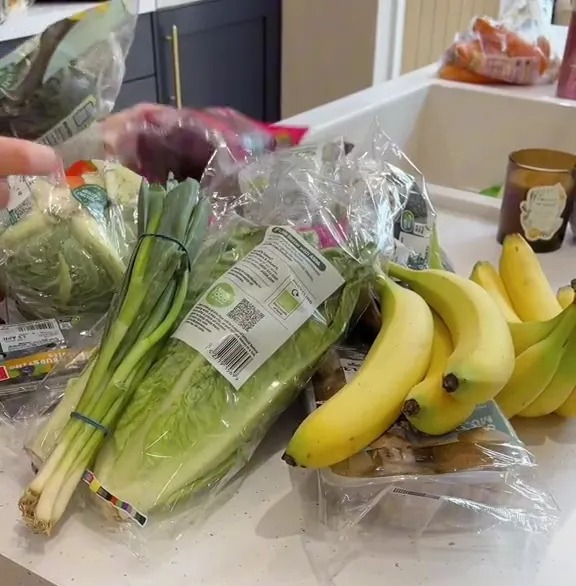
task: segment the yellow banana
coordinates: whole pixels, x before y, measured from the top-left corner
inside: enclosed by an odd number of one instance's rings
[[[574,288],[576,285],[576,280],[574,280],[572,285],[565,286],[560,288],[557,293],[557,300],[560,306],[564,309],[572,303],[575,297]]]
[[[391,263],[389,269],[391,274],[408,283],[413,290],[420,294],[439,315],[448,327],[455,345],[453,352],[447,361],[443,374],[443,388],[450,393],[452,397],[471,406],[483,403],[494,398],[507,382],[514,368],[514,350],[508,324],[495,303],[486,291],[474,282],[447,271],[429,270],[414,271]]]
[[[506,319],[510,323],[520,323],[520,319],[514,310],[510,299],[499,274],[493,265],[486,261],[479,261],[474,266],[471,274],[470,279],[485,289],[496,303]]]
[[[299,427],[290,441],[283,458],[288,464],[314,468],[328,467],[348,458],[366,447],[386,431],[400,416],[403,403],[410,389],[424,377],[430,363],[434,329],[431,311],[423,299],[413,292],[398,285],[390,279],[381,277],[378,284],[382,311],[382,324],[381,329],[362,366],[353,380],[309,416]]]
[[[510,418],[518,414],[535,401],[551,382],[559,366],[564,351],[570,338],[570,334],[576,328],[576,312],[564,312],[563,317],[558,326],[548,337],[528,349],[517,357],[513,374],[509,382],[496,397],[497,402],[506,417]]]
[[[576,312],[576,303],[571,303],[556,316],[550,320],[544,321],[535,321],[515,323],[509,323],[509,327],[513,342],[516,356],[518,356],[530,347],[547,338],[563,319],[564,312]],[[572,301],[576,301],[574,297]]]
[[[519,414],[519,416],[531,418],[538,417],[550,414],[561,408],[568,399],[576,383],[576,330],[573,329],[570,335],[569,340],[564,350],[558,367],[550,382],[539,396],[523,410]]]
[[[522,321],[545,321],[551,319],[561,312],[561,307],[543,271],[536,255],[529,245],[520,234],[512,234],[505,237],[500,258],[499,272],[515,311]]]
[[[424,380],[415,386],[408,395],[404,404],[403,412],[415,429],[431,435],[442,435],[453,431],[465,422],[472,414],[476,407],[458,401],[450,396],[442,386],[443,371],[447,361],[453,351],[452,339],[448,328],[437,314],[433,311],[434,325],[434,337],[430,367]]]
[[[571,393],[565,402],[554,412],[558,415],[567,418],[576,418],[576,384]]]

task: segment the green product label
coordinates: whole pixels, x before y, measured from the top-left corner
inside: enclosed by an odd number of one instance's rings
[[[13,92],[18,82],[19,78],[20,63],[12,63],[0,69],[0,92],[5,93],[3,94]]]
[[[206,299],[207,303],[218,308],[225,308],[230,306],[234,303],[235,297],[235,292],[233,287],[227,283],[219,283],[207,294]]]
[[[106,213],[109,203],[106,191],[101,187],[97,185],[86,185],[72,189],[72,193],[73,197],[89,212],[98,223],[106,223]]]
[[[302,304],[299,298],[300,294],[298,290],[293,287],[292,290],[288,289],[283,290],[274,302],[277,308],[283,313],[288,315],[294,312]]]
[[[402,214],[401,219],[401,231],[408,233],[414,233],[415,218],[413,213],[409,210],[405,210]]]
[[[512,427],[493,401],[488,402],[477,406],[470,418],[463,425],[458,428],[458,431],[463,431],[478,428],[494,429],[512,436],[518,438]]]

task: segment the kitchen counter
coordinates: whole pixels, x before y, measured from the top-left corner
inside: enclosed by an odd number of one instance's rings
[[[283,417],[260,448],[243,485],[198,528],[184,527],[182,538],[169,540],[158,538],[150,543],[148,564],[130,552],[126,536],[107,534],[98,520],[76,509],[51,539],[29,535],[21,524],[16,502],[31,474],[8,450],[0,456],[0,571],[2,586],[156,586],[161,583],[177,586],[199,585],[214,586],[318,586],[314,568],[318,567],[319,559],[316,553],[309,558],[303,545],[309,533],[298,498],[300,476],[286,467],[279,458],[300,414],[297,408]],[[563,421],[552,417],[518,424],[519,434],[536,456],[540,469],[540,477],[546,482],[562,509],[562,524],[537,574],[531,576],[537,585],[572,586],[576,572],[576,557],[572,552],[576,531],[574,488],[576,481],[576,421]],[[387,547],[369,564],[356,566],[356,572],[344,572],[336,581],[336,586],[378,586],[384,581],[400,586],[469,586],[527,586],[526,576],[507,571],[487,557],[473,556],[465,549],[445,547],[456,543],[437,543],[442,548],[431,560],[415,550],[404,556]],[[355,117],[362,113],[374,112],[387,100],[400,97],[417,87],[432,83],[434,71],[431,67],[298,116],[287,122],[313,126],[312,137],[328,136],[353,127]],[[467,274],[478,256],[495,262],[500,251],[495,239],[494,203],[489,204],[486,213],[473,218],[452,209],[445,197],[437,200],[442,244],[459,272]],[[543,264],[554,288],[565,284],[576,258],[576,244],[567,243],[560,252],[542,256]],[[553,88],[509,89],[478,88],[479,92],[520,92],[530,100],[553,100]]]
[[[74,507],[74,511],[51,539],[29,535],[21,523],[16,503],[29,472],[22,464],[15,464],[12,455],[5,455],[0,461],[0,572],[3,586],[157,586],[162,583],[172,586],[319,586],[313,568],[320,566],[321,554],[316,549],[309,559],[303,544],[311,532],[304,518],[299,493],[312,500],[315,494],[301,487],[302,477],[284,464],[280,457],[300,414],[297,408],[286,414],[274,428],[258,451],[246,480],[229,501],[224,504],[199,528],[185,527],[179,540],[162,540],[161,532],[149,545],[147,562],[138,559],[130,549],[128,535],[107,535],[98,521]],[[540,479],[546,482],[561,506],[563,513],[562,524],[537,576],[537,586],[572,586],[576,568],[576,558],[571,552],[576,530],[573,489],[576,483],[576,421],[564,421],[552,417],[518,424],[519,434],[536,456],[540,469]],[[492,586],[527,586],[526,576],[514,568],[506,568],[490,563],[489,557],[472,555],[464,549],[448,548],[445,536],[437,539],[439,553],[434,556],[401,553],[387,548],[378,556],[376,564],[357,564],[337,578],[335,586],[380,586],[383,579],[397,586],[462,586],[465,575],[467,586],[485,586],[487,579]],[[443,209],[442,199],[438,204],[441,241],[457,269],[463,274],[468,273],[478,254],[494,262],[500,252],[494,236],[494,223],[487,217],[470,218]],[[560,252],[543,256],[543,263],[554,287],[564,284],[564,274],[576,254],[576,245],[567,243]]]

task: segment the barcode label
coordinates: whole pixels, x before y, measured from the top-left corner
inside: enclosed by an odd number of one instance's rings
[[[60,345],[65,343],[65,339],[59,326],[57,320],[53,319],[10,325],[4,325],[0,326],[0,346],[3,354],[7,354],[24,350],[38,348],[50,345]]]
[[[51,146],[58,146],[64,142],[89,126],[95,120],[96,104],[96,100],[94,96],[89,96],[71,112],[69,116],[62,120],[54,127],[39,138],[37,142]]]
[[[240,339],[233,335],[228,335],[214,350],[210,351],[210,355],[232,376],[236,378],[241,371],[251,362],[252,357],[248,349],[242,343]]]
[[[48,320],[44,321],[34,322],[27,324],[18,325],[14,326],[19,332],[35,332],[39,330],[54,330],[58,328],[58,325],[55,320]]]
[[[392,491],[393,493],[398,494],[405,496],[410,496],[414,497],[425,498],[435,500],[441,500],[441,497],[427,493],[420,492],[408,490],[400,488],[394,488]]]

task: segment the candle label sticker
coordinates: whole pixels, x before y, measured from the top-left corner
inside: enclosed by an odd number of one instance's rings
[[[562,215],[565,209],[567,201],[567,195],[562,185],[558,183],[552,186],[540,186],[532,188],[528,191],[526,198],[520,205],[520,220],[526,239],[530,241],[545,240],[551,240],[561,227],[563,223]]]

